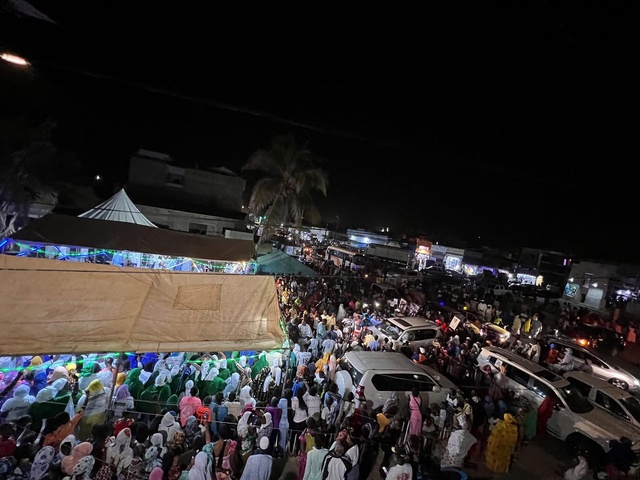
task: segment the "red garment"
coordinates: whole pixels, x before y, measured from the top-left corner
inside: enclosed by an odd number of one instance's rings
[[[548,421],[553,413],[556,400],[552,395],[547,395],[542,403],[538,409],[537,422],[537,435],[543,437],[546,433],[546,429]]]
[[[0,442],[0,458],[2,458],[13,455],[16,449],[16,442],[12,439],[2,439]]]
[[[129,428],[134,422],[135,421],[131,418],[121,418],[114,423],[114,428],[113,435],[117,437],[118,433],[125,428]]]

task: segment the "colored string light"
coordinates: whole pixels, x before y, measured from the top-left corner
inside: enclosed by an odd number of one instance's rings
[[[43,362],[43,365],[22,367],[4,368],[0,368],[0,372],[4,373],[25,371],[36,370],[40,370],[44,368],[53,368],[61,366],[67,367],[65,366],[72,364],[76,364],[80,361],[84,363],[89,362],[98,362],[108,358],[117,359],[120,355],[117,353],[83,359],[81,358],[75,361],[61,362],[55,361],[50,364],[47,362]],[[200,364],[214,360],[199,360],[183,360],[186,362]],[[265,352],[271,354],[278,353],[282,354],[285,350],[281,348]],[[260,353],[246,356],[247,360],[259,358],[262,353],[262,350]],[[230,356],[225,358],[219,358],[218,361],[223,360],[237,360],[237,357]],[[123,352],[127,356],[144,355],[143,353],[137,354],[134,352]],[[232,354],[241,351],[233,351]],[[211,355],[205,354],[206,357]]]
[[[53,251],[39,245],[32,245],[14,241],[10,243],[17,245],[21,250],[16,256],[27,256],[40,255],[61,260],[70,259],[78,259],[98,257],[107,257],[111,262],[117,255],[121,255],[123,259],[127,259],[132,256],[138,257],[140,264],[149,264],[151,258],[154,254],[141,253],[104,249],[87,249],[88,253],[71,251],[71,247],[61,247],[54,245],[49,246],[58,251]],[[190,262],[196,271],[201,272],[236,274],[256,274],[257,270],[257,263],[252,261],[250,262],[239,262],[207,261],[197,260],[187,257],[169,257],[170,259],[165,267],[155,265],[155,259],[153,259],[154,263],[154,268],[158,268],[168,270],[174,270]],[[4,247],[9,241],[5,238],[0,244],[0,248]],[[178,259],[182,259],[181,263],[171,263]],[[163,257],[161,254],[156,256]],[[62,250],[70,250],[67,252]]]

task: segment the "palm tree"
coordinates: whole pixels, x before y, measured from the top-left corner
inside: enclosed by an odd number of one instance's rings
[[[307,144],[299,145],[292,134],[275,136],[266,150],[260,149],[254,152],[242,168],[243,171],[252,171],[264,174],[254,185],[249,204],[249,210],[256,217],[262,217],[261,225],[262,229],[256,248],[273,233],[274,227],[282,223],[293,223],[297,228],[301,228],[303,217],[313,224],[320,220],[320,214],[313,201],[312,192],[318,191],[325,195],[328,183],[328,174],[314,165],[318,158],[309,149]]]

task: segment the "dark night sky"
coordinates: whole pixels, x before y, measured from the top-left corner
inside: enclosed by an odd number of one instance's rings
[[[442,243],[507,247],[530,246],[564,251],[579,256],[626,261],[640,261],[635,239],[638,162],[637,158],[638,64],[637,2],[539,1],[525,2],[489,2],[455,3],[413,11],[307,12],[270,12],[247,19],[244,13],[185,11],[178,1],[165,11],[151,3],[133,10],[113,2],[33,2],[59,24],[52,25],[0,12],[0,46],[30,56],[35,63],[28,74],[0,64],[0,116],[28,115],[35,119],[51,114],[58,120],[57,141],[62,149],[75,152],[89,173],[98,172],[114,183],[125,180],[128,158],[138,147],[166,151],[183,163],[223,166],[238,170],[253,150],[264,146],[275,133],[293,132],[323,158],[331,179],[327,199],[317,199],[326,223],[339,215],[341,226],[424,232]]]

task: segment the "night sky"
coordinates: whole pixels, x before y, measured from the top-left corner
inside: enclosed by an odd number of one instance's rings
[[[0,64],[0,118],[25,116],[34,122],[51,115],[57,120],[56,145],[81,159],[86,175],[101,174],[106,185],[126,182],[128,159],[139,147],[166,152],[185,165],[225,166],[238,172],[252,151],[265,146],[274,134],[292,132],[324,160],[320,166],[329,172],[328,196],[317,200],[325,224],[334,224],[338,215],[341,227],[377,229],[388,226],[393,233],[421,233],[450,246],[536,247],[567,252],[573,256],[640,262],[636,239],[638,166],[638,51],[638,2],[474,2],[399,11],[302,11],[234,12],[186,10],[179,1],[164,10],[151,2],[135,9],[112,2],[32,2],[58,23],[53,25],[5,11],[16,0],[0,0],[0,47],[28,56],[34,63],[29,72]]]

